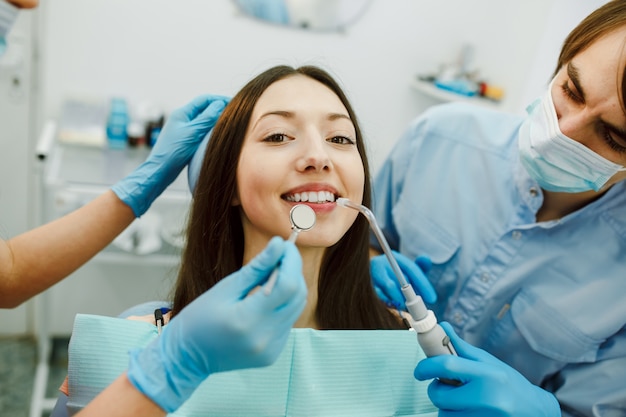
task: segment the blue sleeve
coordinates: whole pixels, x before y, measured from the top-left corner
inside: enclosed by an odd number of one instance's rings
[[[404,188],[406,177],[411,163],[415,160],[425,136],[425,127],[427,123],[427,113],[413,121],[403,135],[395,145],[374,179],[372,197],[372,208],[378,223],[392,249],[399,250],[400,237],[393,219],[393,211],[396,206]],[[370,245],[382,252],[373,232],[370,236]]]

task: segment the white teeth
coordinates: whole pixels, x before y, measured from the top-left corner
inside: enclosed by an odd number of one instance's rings
[[[334,194],[328,191],[313,191],[310,192],[295,193],[286,197],[286,200],[293,202],[304,202],[317,203],[334,202],[335,198]]]

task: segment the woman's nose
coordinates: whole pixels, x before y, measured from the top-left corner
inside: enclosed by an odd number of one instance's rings
[[[301,154],[297,163],[297,169],[300,171],[309,171],[318,172],[330,169],[331,165],[330,157],[325,148],[326,143],[323,138],[316,137],[314,138],[310,138],[302,141]]]

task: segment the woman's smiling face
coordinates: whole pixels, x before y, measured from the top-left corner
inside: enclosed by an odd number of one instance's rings
[[[299,246],[330,247],[341,238],[354,222],[357,212],[338,207],[335,202],[336,197],[344,197],[358,203],[362,202],[365,176],[363,163],[356,145],[356,131],[345,107],[332,90],[314,79],[301,75],[294,75],[273,83],[263,93],[256,104],[250,120],[239,159],[237,170],[237,196],[232,204],[241,206],[243,228],[247,248],[262,248],[272,236],[288,237],[291,230],[289,213],[294,204],[308,204],[316,213],[316,224],[311,230],[298,236]]]

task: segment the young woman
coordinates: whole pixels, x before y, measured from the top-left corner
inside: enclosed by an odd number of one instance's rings
[[[319,329],[406,329],[399,315],[385,306],[376,295],[370,280],[368,246],[368,222],[355,211],[336,206],[335,198],[344,197],[360,204],[370,205],[370,179],[363,140],[354,112],[341,88],[326,71],[310,66],[296,68],[277,66],[262,73],[251,81],[230,101],[211,134],[195,189],[188,227],[187,237],[173,303],[174,315],[205,291],[248,262],[276,235],[287,238],[291,230],[289,211],[298,202],[310,206],[316,212],[316,224],[311,230],[300,233],[296,242],[303,260],[303,271],[308,287],[308,304],[295,326]]]

